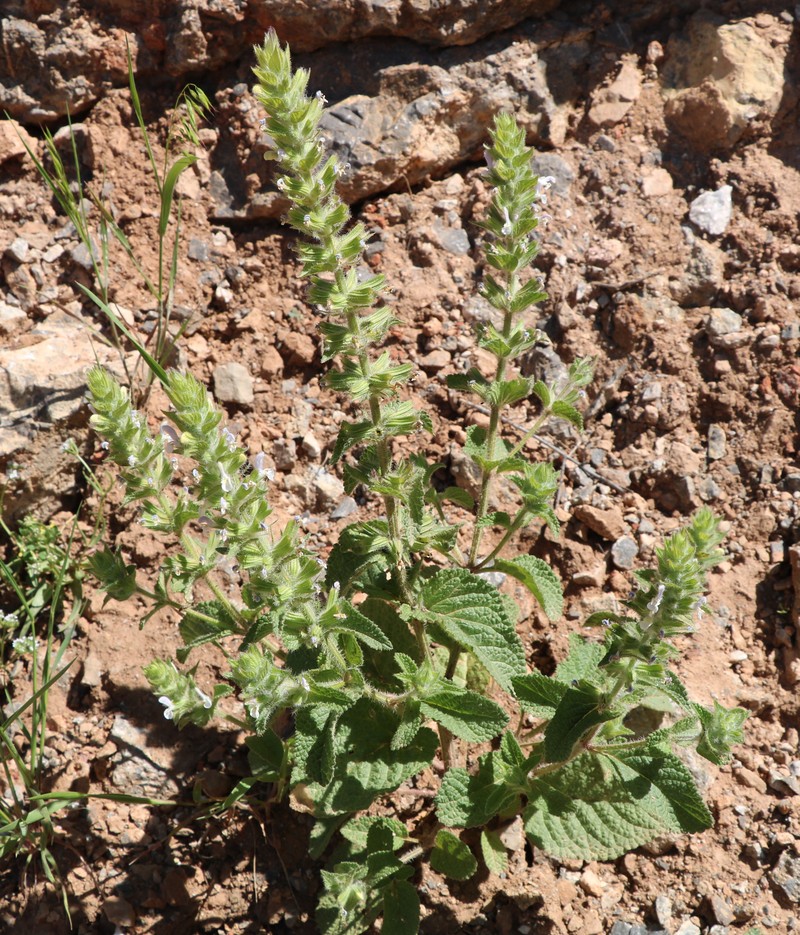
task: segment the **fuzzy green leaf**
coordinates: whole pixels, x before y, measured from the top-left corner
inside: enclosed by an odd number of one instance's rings
[[[571,405],[563,401],[554,401],[551,407],[552,414],[571,423],[581,432],[584,426],[582,415]]]
[[[371,439],[374,433],[374,428],[372,422],[367,420],[356,423],[352,423],[345,421],[341,424],[332,455],[332,464],[337,463],[346,452],[356,445],[362,444]]]
[[[611,860],[665,832],[697,832],[710,827],[712,820],[694,785],[691,775],[679,759],[669,752],[638,750],[608,754],[587,751],[560,769],[530,783],[529,804],[524,814],[526,832],[535,845],[562,859]]]
[[[537,671],[533,671],[523,676],[514,678],[513,685],[520,704],[523,710],[540,718],[551,719],[568,688],[566,684],[548,677]]]
[[[273,781],[279,776],[284,757],[284,744],[273,730],[269,729],[263,734],[246,737],[246,744],[248,748],[248,763],[254,777],[262,781]]]
[[[315,752],[326,718],[322,718],[316,709],[302,709],[297,712],[295,744],[295,766],[292,776],[293,783],[306,783],[308,797],[314,802],[316,816],[342,814],[367,808],[378,795],[394,790],[405,780],[430,764],[438,744],[438,736],[427,728],[421,728],[411,743],[399,750],[391,750],[391,742],[399,724],[399,717],[384,706],[362,699],[338,718],[334,740],[335,769],[330,783],[318,783],[313,776]]]
[[[502,842],[499,835],[496,831],[487,831],[485,830],[481,832],[480,842],[482,855],[488,870],[496,875],[500,875],[506,873],[508,869],[508,857],[506,847]]]
[[[416,889],[409,881],[399,880],[393,880],[384,889],[382,935],[414,935],[418,930],[420,918],[420,900]]]
[[[512,775],[511,767],[504,760],[500,752],[495,751],[481,758],[478,772],[472,776],[463,768],[452,768],[446,772],[436,798],[437,817],[445,826],[470,828],[484,826],[494,816],[514,807],[518,803],[520,790],[515,781],[518,777]]]
[[[578,634],[571,634],[569,640],[569,652],[567,658],[560,663],[556,670],[555,677],[558,681],[569,684],[574,681],[583,679],[591,681],[597,677],[599,664],[605,654],[605,648],[602,644],[590,642]]]
[[[512,380],[492,383],[486,397],[487,402],[491,405],[499,407],[513,404],[527,398],[530,392],[530,381],[525,378],[517,378]]]
[[[354,607],[348,602],[343,602],[344,618],[336,620],[336,629],[350,633],[361,642],[372,649],[381,650],[391,650],[393,647],[391,642],[375,623]]]
[[[491,384],[476,368],[472,368],[465,373],[457,374],[451,374],[446,377],[446,383],[448,388],[466,393],[471,392],[475,393],[481,400],[486,400]]]
[[[478,520],[477,524],[479,528],[485,528],[493,526],[498,526],[504,529],[510,528],[511,524],[511,518],[507,512],[503,511],[494,511],[486,514]]]
[[[192,649],[205,643],[212,642],[233,634],[237,632],[236,622],[224,606],[217,601],[199,603],[184,615],[179,624],[179,631],[185,646],[176,650],[176,656],[180,662],[184,663]]]
[[[731,746],[744,742],[744,735],[741,728],[748,715],[746,709],[738,708],[726,709],[715,700],[713,709],[708,709],[698,704],[692,705],[699,718],[702,732],[697,748],[698,753],[711,762],[722,766],[731,760]]]
[[[453,879],[461,881],[465,880],[472,876],[477,869],[477,861],[468,846],[450,831],[442,830],[436,835],[435,844],[430,856],[431,867],[438,872]]]
[[[421,712],[419,703],[412,700],[407,703],[401,720],[391,742],[391,750],[397,750],[409,745],[416,736],[423,723],[423,718]]]
[[[531,389],[532,394],[537,396],[545,409],[550,408],[552,401],[552,394],[550,388],[542,381],[535,381]]]
[[[590,729],[611,719],[616,716],[615,712],[603,707],[602,699],[597,689],[585,682],[581,682],[565,692],[545,732],[545,755],[548,762],[557,762],[565,760],[571,755],[575,746]]]
[[[472,425],[467,430],[467,437],[464,447],[465,453],[481,468],[487,470],[510,470],[524,467],[526,462],[518,458],[508,458],[509,447],[503,439],[495,438],[494,450],[490,458],[486,449],[486,430],[479,426]]]
[[[456,736],[471,742],[485,742],[498,735],[508,722],[508,717],[501,707],[489,699],[477,693],[451,685],[426,697],[421,703],[420,709],[423,714],[441,724]]]
[[[384,816],[359,816],[352,819],[342,826],[341,833],[343,837],[361,849],[366,848],[370,829],[377,825],[387,829],[392,835],[391,850],[397,850],[409,839],[410,834],[405,824],[397,819]]]
[[[525,656],[521,641],[506,613],[502,599],[493,586],[465,569],[443,569],[425,584],[421,592],[422,616],[425,621],[436,625],[453,641],[476,656],[503,689],[512,692],[511,678],[525,673]]]
[[[101,585],[101,589],[106,592],[107,596],[104,603],[111,599],[122,601],[128,600],[136,590],[136,566],[132,564],[126,565],[121,555],[105,548],[90,555],[88,561],[91,570],[98,579]]]
[[[474,504],[474,497],[466,491],[458,487],[450,486],[437,495],[439,500],[448,500],[453,502],[466,509],[471,509]]]
[[[510,575],[524,584],[537,600],[550,620],[555,621],[561,617],[563,610],[563,594],[559,580],[555,573],[545,561],[529,554],[508,559],[495,559],[494,568]]]

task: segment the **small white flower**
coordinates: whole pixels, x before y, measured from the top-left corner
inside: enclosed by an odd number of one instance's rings
[[[301,676],[299,681],[301,686],[306,692],[310,692],[310,684],[305,676]]]
[[[160,428],[160,430],[162,437],[164,450],[167,454],[171,454],[180,443],[180,437],[175,429],[167,423],[163,423]]]
[[[102,441],[100,446],[102,450],[108,450],[110,446],[110,444],[108,441],[104,440],[105,441]]]
[[[212,706],[212,700],[210,697],[197,687],[195,685],[195,691],[200,699],[205,710],[206,709],[210,709]]]
[[[664,584],[659,584],[656,594],[647,605],[647,609],[652,614],[656,614],[662,602],[664,594],[666,589]]]
[[[226,499],[222,497],[219,502],[219,508],[221,515],[225,515],[228,507],[228,503]]]
[[[168,720],[174,720],[175,712],[174,702],[167,696],[163,695],[158,698],[159,703],[165,707],[164,718]]]
[[[35,636],[29,635],[16,638],[12,642],[13,649],[20,655],[33,653],[36,649],[39,641]]]
[[[512,232],[512,220],[509,214],[508,208],[505,206],[503,206],[502,210],[504,218],[504,223],[501,230],[504,236],[509,236]]]
[[[556,180],[553,176],[540,176],[537,181],[536,190],[536,196],[542,204],[547,204],[547,193]]]
[[[234,434],[226,427],[221,430],[222,436],[226,443],[228,447],[231,451],[235,450],[236,446],[236,439]]]
[[[275,480],[275,471],[267,465],[265,452],[259,452],[254,459],[254,467],[257,473],[260,477],[264,477],[271,482]]]
[[[220,482],[223,492],[230,493],[235,489],[235,478],[229,473],[221,462],[218,462],[218,467],[220,474]]]
[[[322,91],[318,90],[315,94],[316,99],[320,101],[323,106],[327,103],[327,99]]]
[[[136,465],[137,461],[136,457],[135,456],[131,454],[128,458],[127,460],[128,466],[132,468]]]

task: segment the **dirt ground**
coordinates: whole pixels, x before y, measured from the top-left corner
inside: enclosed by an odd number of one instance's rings
[[[566,521],[559,540],[537,528],[526,530],[519,547],[550,559],[566,587],[565,619],[551,625],[529,604],[519,630],[531,662],[550,672],[587,613],[627,595],[631,568],[647,566],[660,539],[705,502],[729,523],[725,560],[710,577],[710,614],[686,648],[679,672],[696,700],[748,708],[747,740],[729,767],[690,761],[711,807],[716,827],[698,836],[666,838],[610,863],[558,862],[517,841],[508,874],[452,884],[426,868],[418,878],[426,933],[712,933],[797,930],[800,899],[797,594],[800,566],[792,578],[790,551],[800,540],[800,359],[798,222],[800,218],[800,133],[796,106],[721,154],[701,155],[667,129],[663,96],[644,44],[635,47],[644,77],[641,92],[620,121],[605,128],[583,118],[545,164],[557,180],[538,264],[549,294],[537,322],[550,339],[526,364],[550,373],[582,354],[597,358],[584,435],[547,435],[564,475],[557,508]],[[320,868],[305,856],[309,818],[272,799],[268,786],[252,806],[197,819],[192,794],[218,801],[247,770],[241,735],[221,727],[177,732],[147,688],[141,667],[156,656],[170,657],[178,643],[176,618],[164,613],[139,630],[143,605],[104,604],[94,592],[71,649],[78,661],[52,695],[47,756],[52,788],[144,794],[182,803],[163,809],[96,800],[61,815],[55,851],[67,889],[76,933],[312,933]],[[215,222],[208,172],[202,158],[183,190],[184,255],[174,301],[192,320],[180,345],[180,362],[212,387],[217,366],[242,363],[253,377],[253,403],[226,405],[229,424],[252,453],[263,449],[276,467],[273,500],[277,518],[302,516],[309,544],[325,553],[346,523],[378,511],[375,502],[355,501],[347,518],[333,518],[345,495],[322,479],[345,404],[328,390],[289,235],[274,220]],[[413,399],[433,415],[435,430],[428,453],[447,464],[447,483],[469,484],[459,447],[466,425],[485,418],[446,389],[444,377],[483,361],[472,345],[472,325],[487,313],[475,290],[482,270],[478,222],[489,198],[477,158],[421,185],[372,198],[353,207],[373,235],[368,264],[387,275],[400,325],[391,333],[389,352],[420,364]],[[71,283],[85,274],[67,255],[77,243],[29,164],[22,162],[0,184],[3,250],[18,236],[43,253],[55,242],[67,248],[63,257],[39,266],[48,295],[0,338],[7,349],[35,345],[42,324],[101,323]],[[94,180],[109,191],[127,234],[146,265],[153,266],[156,207],[125,90],[116,90],[83,115],[81,144],[90,146]],[[23,477],[6,497],[12,521],[29,508],[63,520],[80,498],[80,472],[53,454],[54,471],[73,480],[65,495],[25,488],[25,464],[71,437],[105,476],[99,440],[88,430],[86,407],[45,429],[14,459]],[[45,935],[67,931],[60,899],[34,872],[11,863],[0,869],[0,930]],[[168,545],[143,531],[114,491],[109,502],[109,536],[146,575],[156,571]],[[687,216],[697,194],[732,186],[733,214],[721,235],[704,234]],[[417,821],[429,813],[438,776],[431,770],[379,804],[381,810]],[[115,257],[114,299],[147,332],[148,300],[122,259]],[[229,89],[235,74],[217,75],[218,114],[205,139],[236,127]],[[153,135],[163,134],[172,88],[158,87],[146,100]],[[5,264],[6,286],[33,272]],[[154,393],[146,414],[157,425],[163,401]],[[222,661],[207,653],[198,672],[219,670]],[[533,458],[551,456],[544,443],[529,446]],[[242,131],[237,147],[252,146],[252,131]],[[530,412],[522,404],[513,419],[525,424]]]

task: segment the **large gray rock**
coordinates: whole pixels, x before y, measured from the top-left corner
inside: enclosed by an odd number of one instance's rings
[[[0,483],[7,483],[3,507],[7,521],[13,522],[32,510],[44,518],[63,508],[64,499],[76,494],[77,463],[74,456],[63,450],[60,443],[84,427],[89,412],[84,400],[87,369],[97,361],[121,377],[121,361],[118,353],[92,337],[90,327],[59,313],[54,313],[43,322],[17,336],[0,338]]]
[[[13,51],[13,69],[5,69],[0,80],[0,108],[25,121],[51,121],[65,116],[67,104],[73,115],[85,110],[110,87],[127,84],[126,39],[129,43],[139,77],[163,73],[178,77],[214,69],[250,53],[250,46],[261,41],[266,30],[272,28],[298,52],[372,36],[407,37],[429,46],[463,45],[553,10],[561,0],[450,0],[446,3],[432,3],[428,0],[168,0],[78,0],[31,2],[6,0],[0,20],[0,48]]]
[[[758,26],[746,19],[730,22],[712,13],[702,11],[692,16],[687,29],[676,34],[668,45],[668,60],[662,72],[664,93],[667,98],[665,114],[669,124],[701,151],[725,150],[791,105],[797,94],[786,80],[784,67],[792,27],[775,19],[769,28]]]
[[[359,54],[343,61],[341,50],[324,50],[300,60],[312,66],[312,90],[321,89],[333,102],[322,117],[321,128],[328,148],[348,166],[338,186],[345,201],[355,202],[393,188],[416,184],[479,157],[494,115],[502,109],[513,111],[535,145],[560,146],[579,117],[577,101],[584,93],[585,68],[590,55],[590,29],[572,26],[558,15],[546,23],[525,22],[513,31],[479,41],[468,49],[447,49],[434,54],[411,42],[381,43],[366,40],[359,44]],[[223,136],[249,139],[250,147],[233,150],[224,138],[213,157],[217,167],[210,178],[215,219],[277,218],[287,211],[287,200],[275,188],[270,173],[274,164],[263,161],[266,142],[258,122],[264,111],[244,89],[234,88],[218,108],[216,120],[231,127]],[[242,176],[259,179],[260,189],[242,189]],[[351,92],[337,101],[333,96]]]
[[[57,423],[73,417],[84,405],[83,397],[86,386],[86,372],[96,361],[107,367],[120,369],[120,358],[116,351],[93,339],[89,328],[65,316],[54,315],[26,334],[25,339],[0,349],[0,423],[23,430],[33,423]],[[14,451],[3,444],[0,448],[0,456]]]

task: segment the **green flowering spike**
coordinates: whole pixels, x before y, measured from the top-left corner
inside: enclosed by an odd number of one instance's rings
[[[258,733],[262,733],[278,711],[294,703],[302,702],[307,697],[310,687],[304,676],[297,680],[289,674],[278,668],[274,663],[271,655],[266,655],[258,646],[251,646],[234,661],[231,671],[231,677],[241,690],[241,697]]]
[[[173,467],[165,455],[163,438],[151,436],[142,415],[132,407],[129,397],[112,376],[99,366],[94,366],[87,375],[88,398],[93,411],[90,421],[95,430],[107,439],[104,443],[112,460],[123,468],[122,476],[126,486],[125,503],[159,495],[171,483]]]
[[[152,689],[165,709],[164,716],[167,720],[173,720],[180,729],[190,723],[204,727],[214,715],[215,703],[220,695],[215,691],[213,699],[198,688],[194,679],[195,668],[188,673],[179,672],[172,662],[157,659],[144,668],[144,673]]]
[[[743,723],[749,716],[747,710],[740,708],[726,709],[715,700],[713,709],[708,709],[700,705],[693,706],[700,720],[702,733],[697,745],[697,752],[714,764],[723,765],[731,760],[731,747],[744,741]]]
[[[515,275],[530,265],[538,253],[538,244],[534,235],[544,217],[537,206],[545,202],[550,179],[539,179],[531,167],[532,152],[525,144],[525,133],[510,113],[499,113],[491,132],[491,146],[487,147],[488,180],[495,190],[489,212],[484,224],[485,229],[494,236],[494,242],[487,251],[487,262],[510,276],[508,288],[500,287],[492,277],[487,277],[486,296],[491,303],[504,310],[510,310],[516,297],[528,288],[512,311],[520,311],[544,297],[540,290],[531,286],[522,287],[515,280]]]

